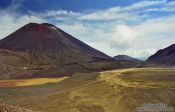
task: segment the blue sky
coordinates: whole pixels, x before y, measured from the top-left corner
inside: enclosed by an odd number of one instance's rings
[[[138,58],[146,58],[160,49],[168,46],[175,43],[175,0],[0,0],[0,22],[0,38],[3,38],[16,30],[22,26],[30,22],[34,22],[41,23],[46,22],[51,23],[64,30],[70,34],[90,45],[99,50],[100,50],[109,55],[112,56],[123,54],[129,55]]]
[[[142,0],[1,0],[0,3],[1,3],[1,7],[6,8],[10,5],[14,3],[18,3],[21,2],[22,6],[21,5],[21,9],[22,7],[28,10],[35,11],[53,10],[62,9],[72,11],[81,11],[81,12],[85,10],[99,10],[106,9],[108,8],[118,6],[116,5],[122,6],[126,6],[133,3],[140,1]]]

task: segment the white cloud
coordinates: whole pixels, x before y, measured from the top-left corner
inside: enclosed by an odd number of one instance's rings
[[[134,27],[135,31],[136,29],[138,33],[139,31],[140,35],[138,36],[142,37],[146,36],[148,37],[156,35],[160,36],[162,35],[164,36],[170,34],[175,33],[174,30],[175,32],[175,16],[167,16],[169,17],[165,17],[156,19],[150,19]],[[164,34],[166,35],[163,35]]]
[[[131,16],[133,16],[128,13],[120,13],[120,7],[114,7],[106,10],[100,11],[99,11],[92,13],[86,14],[79,17],[79,19],[84,20],[109,20],[118,19],[122,19],[126,17],[127,15],[127,17]]]
[[[70,34],[90,45],[97,49],[102,51],[110,56],[114,56],[120,54],[124,54],[129,55],[135,57],[147,57],[151,55],[161,48],[167,47],[175,42],[175,14],[168,15],[161,17],[158,16],[154,18],[147,12],[162,11],[168,11],[172,12],[174,7],[174,2],[167,2],[167,4],[165,0],[159,0],[153,1],[147,0],[124,7],[117,6],[104,10],[97,11],[89,13],[84,12],[84,13],[62,10],[49,10],[45,12],[41,13],[35,13],[30,11],[31,15],[23,15],[14,13],[13,14],[8,11],[0,11],[1,18],[0,19],[1,22],[0,27],[0,34],[1,38],[6,36],[22,26],[30,22],[38,22],[36,23],[48,22],[55,23],[56,26],[64,30]],[[161,8],[151,7],[161,5]],[[54,21],[60,21],[58,22],[52,22]]]
[[[140,17],[138,16],[137,16],[136,12],[140,12],[144,11],[145,9],[143,11],[143,7],[144,8],[148,8],[152,6],[162,5],[166,4],[166,0],[160,0],[152,1],[146,0],[148,1],[143,1],[135,3],[131,5],[124,7],[122,7],[118,6],[107,9],[106,10],[98,11],[84,15],[81,16],[80,19],[85,20],[114,20],[119,19],[128,20],[133,19],[131,20],[136,20]],[[168,11],[168,6],[167,9]],[[151,10],[150,8],[149,10]]]
[[[175,12],[175,1],[170,1],[172,2],[167,2],[163,4],[163,7],[158,7],[160,8],[155,7],[153,8],[149,8],[144,11],[149,12]]]
[[[136,15],[131,14],[127,12],[123,12],[123,8],[122,8],[118,6],[110,8],[109,9],[103,10],[102,10],[86,14],[83,15],[78,18],[81,20],[109,20],[122,19],[126,19],[127,17],[132,18],[134,19]]]
[[[138,10],[139,9],[148,7],[153,6],[164,4],[166,3],[166,0],[150,0],[152,1],[148,0],[146,0],[136,3],[124,8],[124,10],[128,10],[129,11],[134,10]]]
[[[110,9],[96,11],[88,13],[82,13],[70,11],[64,10],[49,10],[42,13],[37,13],[31,12],[32,15],[34,15],[45,18],[48,17],[54,17],[55,20],[69,20],[73,19],[88,20],[92,20],[90,21],[97,20],[124,20],[126,21],[132,19],[132,20],[136,20],[140,17],[134,12],[132,12],[136,10],[139,11],[144,11],[139,9],[148,7],[153,6],[164,4],[166,4],[166,0],[158,0],[154,1],[146,0],[148,1],[143,1],[132,4],[128,6],[122,7],[118,6],[109,8]],[[150,10],[152,9],[148,9],[148,11]],[[172,4],[168,3],[170,4],[169,6]]]
[[[49,18],[51,20],[64,20],[62,21],[68,20],[72,20],[73,18],[77,18],[83,14],[80,13],[71,11],[63,10],[48,10],[42,13],[37,13],[30,11],[31,14],[35,16],[37,16],[43,18]]]
[[[118,49],[124,50],[128,48],[128,47],[132,45],[133,41],[137,38],[137,34],[138,35],[136,31],[132,29],[132,27],[125,25],[116,25],[118,26],[114,26],[112,33],[110,34],[110,38],[108,38],[108,41],[111,47],[116,47]]]
[[[166,7],[162,8],[152,8],[144,10],[147,12],[161,12],[159,11],[166,12],[175,12],[175,7]]]
[[[31,15],[32,16],[26,15],[22,15],[24,16],[19,15],[15,15],[10,13],[5,13],[1,11],[0,12],[0,16],[1,14],[0,21],[1,21],[0,28],[0,39],[1,39],[7,36],[13,32],[26,24],[31,23],[29,22],[34,22],[41,23],[45,21],[44,19],[36,17]]]
[[[108,54],[109,55],[114,56],[120,54],[126,54],[134,57],[138,57],[142,58],[143,57],[147,57],[151,55],[161,48],[164,48],[174,43],[175,41],[175,16],[167,16],[169,17],[164,17],[156,19],[150,19],[139,24],[134,25],[126,24],[118,24],[102,25],[100,24],[96,25],[101,27],[96,27],[93,25],[87,25],[82,23],[70,24],[72,25],[67,24],[65,27],[63,24],[62,29],[63,29],[72,34],[76,37],[94,47]]]
[[[169,1],[171,2],[167,2],[166,5],[167,6],[175,6],[175,1]]]
[[[107,20],[105,21],[113,20],[117,21],[116,20],[125,22],[130,21],[139,21],[139,19],[145,18],[150,15],[143,12],[163,11],[165,11],[170,12],[175,11],[174,4],[174,2],[166,2],[166,0],[143,0],[145,1],[137,2],[128,6],[123,7],[119,6],[112,7],[108,9],[104,10],[99,10],[87,13],[85,12],[83,13],[70,11],[59,9],[61,10],[48,10],[42,13],[37,13],[31,12],[32,15],[38,16],[44,18],[46,18],[51,17],[48,19],[52,20],[65,21],[71,21],[69,20],[78,21],[85,20],[92,21],[96,21],[100,20],[102,21]],[[156,8],[155,6],[161,6],[160,8]],[[145,14],[140,14],[143,13]]]

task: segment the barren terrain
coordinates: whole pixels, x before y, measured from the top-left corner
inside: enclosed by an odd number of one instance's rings
[[[18,106],[22,108],[30,109],[34,111],[51,112],[134,112],[140,107],[146,104],[151,103],[162,103],[167,104],[167,106],[171,108],[175,107],[175,100],[174,102],[175,94],[175,69],[171,68],[133,68],[131,69],[126,69],[107,71],[103,72],[83,73],[77,73],[70,77],[65,79],[60,82],[50,83],[49,84],[24,86],[16,87],[0,87],[0,102],[3,102],[9,105],[14,105]]]

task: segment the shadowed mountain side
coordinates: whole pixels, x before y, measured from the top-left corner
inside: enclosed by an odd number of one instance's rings
[[[8,72],[9,73],[11,73],[17,71],[21,71],[23,66],[25,65],[25,62],[27,58],[27,55],[24,53],[10,51],[8,50],[0,49],[0,79],[9,78]]]
[[[158,51],[153,55],[148,58],[147,61],[149,63],[153,63],[161,65],[173,65],[174,67],[175,63],[175,44],[172,45],[164,49],[162,49]]]
[[[15,32],[0,41],[0,61],[1,65],[0,72],[0,79],[29,78],[52,77],[69,76],[75,73],[80,72],[89,72],[109,70],[114,69],[125,68],[129,68],[137,66],[137,67],[141,64],[136,61],[132,61],[128,60],[126,61],[116,60],[97,50],[89,46],[77,39],[66,33],[53,25],[47,23],[41,24],[31,23],[24,26]]]
[[[116,59],[114,60],[125,61],[141,61],[137,59],[126,55],[118,55],[112,58]]]
[[[41,77],[49,77],[66,75],[70,75],[76,72],[89,72],[97,70],[102,70],[118,68],[118,62],[116,62],[109,56],[95,49],[66,33],[53,25],[46,23],[41,24],[33,23],[29,23],[0,41],[0,64],[1,62],[0,69],[0,78],[3,79],[13,78],[40,77],[38,74],[37,76],[34,74],[43,71],[51,71],[47,74],[43,74]]]
[[[77,73],[85,73],[102,71],[116,69],[127,68],[131,68],[139,64],[137,62],[123,61],[111,61],[107,60],[105,61],[100,61],[84,63],[77,63],[64,65],[58,66],[55,68],[50,69],[46,70],[39,68],[36,71],[36,68],[34,69],[31,68],[26,70],[24,68],[20,68],[20,70],[16,71],[18,70],[13,69],[13,71],[6,71],[0,75],[0,79],[17,79],[34,78],[40,78],[57,77],[72,76],[72,74]]]
[[[72,63],[79,62],[87,62],[96,60],[111,59],[113,59],[112,58],[97,50],[89,46],[77,39],[66,33],[53,25],[47,23],[41,24],[33,23],[29,23],[10,35],[0,41],[0,47],[1,49],[5,49],[17,52],[23,52],[27,53],[30,57],[30,61],[28,61],[27,66],[36,65],[59,65]]]

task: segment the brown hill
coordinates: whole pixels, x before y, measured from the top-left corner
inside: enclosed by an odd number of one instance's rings
[[[119,55],[112,57],[116,60],[123,61],[141,61],[137,59],[129,56],[127,55]]]
[[[7,50],[1,49],[0,50],[0,79],[2,78],[6,78],[10,77],[8,75],[8,73],[16,71],[20,69],[20,66],[23,66],[25,62],[25,57],[27,56],[23,53],[15,52]]]
[[[66,64],[70,64],[82,62],[90,62],[100,60],[112,59],[112,58],[97,50],[89,46],[68,34],[53,25],[46,23],[41,24],[33,23],[29,23],[0,41],[0,49],[3,49],[11,51],[25,54],[25,58],[23,58],[23,62],[26,62],[21,66],[28,66],[26,67],[37,66],[56,66]]]
[[[70,75],[76,72],[87,72],[103,70],[112,69],[121,67],[125,67],[125,64],[115,61],[110,57],[103,53],[89,46],[77,39],[66,33],[53,25],[46,23],[41,24],[33,23],[29,23],[0,41],[0,79],[18,78],[39,77],[55,77],[65,75]],[[136,63],[132,63],[131,66],[135,64]],[[127,67],[131,65],[127,64]]]
[[[87,62],[102,59],[110,59],[112,58],[99,51],[89,46],[75,38],[61,30],[53,25],[47,23],[41,24],[33,23],[29,23],[10,35],[0,41],[0,49],[5,49],[17,52],[24,52],[30,56],[30,62],[27,63],[29,66],[35,64],[39,65],[39,64],[43,65],[54,64],[58,65],[74,63],[81,62]]]
[[[0,79],[28,78],[39,77],[56,77],[60,76],[71,75],[78,72],[90,72],[106,70],[120,68],[125,68],[132,67],[138,64],[138,62],[122,61],[116,61],[112,58],[101,52],[89,46],[77,39],[66,33],[53,25],[47,23],[41,24],[33,23],[29,23],[10,35],[0,41]]]
[[[158,51],[153,55],[148,58],[147,62],[156,63],[156,64],[165,65],[175,65],[175,44],[172,45],[164,49],[162,49]]]

